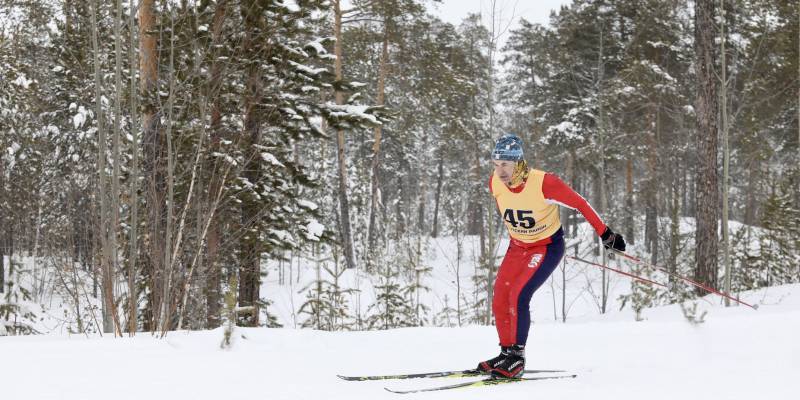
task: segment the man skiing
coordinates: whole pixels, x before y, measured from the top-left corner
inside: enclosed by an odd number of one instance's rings
[[[553,174],[529,168],[524,160],[521,139],[513,134],[505,134],[497,140],[492,155],[494,171],[489,181],[489,188],[496,201],[510,235],[510,243],[495,280],[492,308],[495,318],[501,352],[498,356],[480,363],[477,369],[499,378],[513,378],[523,375],[525,363],[525,349],[530,323],[529,304],[533,294],[548,278],[562,259],[565,247],[559,215],[558,204],[579,210],[601,238],[605,247],[625,251],[625,242],[622,236],[607,227],[586,200]]]

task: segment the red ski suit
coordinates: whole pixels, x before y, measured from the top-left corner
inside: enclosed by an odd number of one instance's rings
[[[503,200],[492,186],[502,184],[499,179],[490,179],[490,189],[498,202],[498,206],[506,221],[511,237],[509,247],[501,264],[495,281],[492,307],[496,322],[496,326],[501,346],[526,345],[530,323],[530,313],[529,304],[534,292],[546,281],[562,259],[564,252],[563,232],[557,217],[551,217],[549,223],[554,226],[537,228],[548,232],[557,229],[552,235],[532,242],[526,242],[516,238],[520,229],[513,229],[509,222],[515,227],[531,228],[529,232],[535,232],[538,221],[526,215],[548,215],[534,209],[543,207],[535,204],[526,207],[534,211],[509,209],[504,205],[512,203],[519,207],[520,201],[514,202],[512,198],[521,193],[530,182],[541,183],[541,189],[530,186],[526,192],[531,199],[544,199],[541,203],[549,205],[557,204],[579,210],[600,236],[607,227],[586,200],[553,174],[532,170],[527,180],[515,188],[502,187],[497,189],[503,192]],[[514,220],[514,215],[522,215],[523,222],[532,221],[526,225]]]

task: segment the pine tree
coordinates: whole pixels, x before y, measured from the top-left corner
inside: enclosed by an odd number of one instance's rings
[[[12,261],[9,266],[8,274],[2,296],[3,301],[0,305],[0,336],[9,335],[27,335],[39,333],[34,327],[37,317],[32,295],[29,290],[23,285],[31,281],[31,277],[30,272],[23,269],[21,264]]]
[[[349,308],[348,296],[353,295],[356,289],[347,289],[343,287],[342,277],[350,271],[344,268],[340,268],[337,263],[333,263],[333,268],[329,267],[327,263],[318,263],[317,278],[301,291],[307,291],[307,301],[299,307],[298,314],[308,315],[307,319],[301,323],[301,327],[309,327],[314,329],[330,331],[349,330],[353,328],[353,317],[350,313]]]
[[[658,296],[659,292],[656,286],[636,280],[631,280],[631,294],[621,295],[619,299],[620,303],[620,309],[623,309],[629,301],[631,308],[634,312],[636,321],[644,321],[642,313],[645,308],[652,307],[655,303]],[[652,270],[638,265],[638,264],[631,268],[631,273],[645,278],[652,279],[653,275]]]
[[[718,180],[717,145],[718,84],[716,76],[716,47],[714,43],[716,37],[714,21],[717,14],[714,0],[700,0],[695,3],[695,63],[697,90],[695,108],[697,115],[697,141],[698,169],[696,196],[697,209],[696,254],[696,264],[695,277],[699,282],[715,287],[718,279],[718,259],[717,255],[718,245],[717,235],[719,215],[718,194]]]
[[[368,316],[365,321],[368,329],[378,329],[383,330],[404,327],[409,327],[416,326],[416,310],[413,303],[409,302],[407,298],[403,296],[404,288],[402,284],[399,268],[392,265],[396,263],[388,262],[378,270],[378,284],[374,286],[376,293],[376,299],[367,309]]]

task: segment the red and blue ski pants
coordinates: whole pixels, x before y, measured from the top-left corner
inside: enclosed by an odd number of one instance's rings
[[[549,243],[544,244],[540,242],[529,244],[512,240],[500,266],[494,286],[493,302],[492,307],[501,346],[526,345],[530,323],[530,312],[529,305],[534,292],[547,280],[562,259],[564,251],[563,231],[559,230],[550,239]]]

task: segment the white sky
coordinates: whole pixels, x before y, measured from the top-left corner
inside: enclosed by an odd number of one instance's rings
[[[513,17],[512,29],[516,27],[520,18],[524,18],[528,21],[545,25],[549,22],[550,11],[572,2],[568,0],[496,0],[496,7],[505,27]],[[444,0],[438,4],[428,5],[429,11],[443,20],[457,25],[469,13],[481,13],[484,17],[484,23],[488,28],[491,21],[490,14],[493,0]]]

